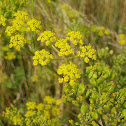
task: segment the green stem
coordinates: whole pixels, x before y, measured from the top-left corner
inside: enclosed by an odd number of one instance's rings
[[[56,52],[59,53],[59,51],[52,45],[51,45]]]
[[[32,32],[32,40],[34,48],[35,50],[36,48],[36,36],[35,32]]]
[[[78,92],[79,84],[77,84],[77,87],[75,99],[76,100]]]
[[[79,56],[71,56],[73,57],[69,57],[68,60],[71,59],[78,57]]]
[[[90,83],[88,79],[83,75],[80,76],[88,83]]]
[[[54,60],[65,60],[63,59],[51,59]]]
[[[60,77],[63,77],[60,75],[53,69],[47,65],[44,67],[46,67],[54,73]]]
[[[34,0],[31,0],[32,4],[32,12],[34,18]]]
[[[84,5],[84,0],[81,0],[80,5],[80,7],[79,10],[81,14],[82,8]]]
[[[98,88],[99,95],[101,96],[101,93],[99,85],[97,88]]]
[[[24,52],[25,52],[31,56],[34,56],[34,53],[27,48],[25,47],[22,48]]]

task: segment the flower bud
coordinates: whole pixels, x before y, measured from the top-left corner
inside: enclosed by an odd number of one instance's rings
[[[87,113],[88,111],[88,105],[84,104],[86,105],[82,105],[81,108],[81,113]]]
[[[91,78],[90,80],[90,84],[93,86],[97,86],[97,84],[95,80],[96,79]]]
[[[93,119],[98,120],[98,116],[99,117],[97,112],[91,112],[91,115]]]
[[[88,75],[89,80],[92,76],[93,74],[93,71],[91,71]]]
[[[123,104],[125,100],[125,97],[123,95],[120,100],[120,103]]]
[[[126,109],[123,109],[122,112],[123,115],[126,119]]]
[[[126,108],[126,102],[123,104],[124,108]]]
[[[86,93],[85,98],[88,98],[90,94],[90,93],[91,92],[89,88]]]
[[[93,79],[97,79],[97,72],[95,72],[92,77]]]
[[[98,93],[96,91],[92,93],[91,97],[94,101],[95,100],[98,98]]]
[[[112,93],[112,91],[113,93],[115,89],[115,85],[113,85],[109,87],[108,92]]]
[[[97,84],[102,84],[100,83],[104,82],[104,80],[101,76],[100,78],[96,80]]]
[[[101,107],[97,109],[97,111],[101,116],[102,114],[102,108]]]

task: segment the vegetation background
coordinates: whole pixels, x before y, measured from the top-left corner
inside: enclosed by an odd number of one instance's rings
[[[87,44],[91,44],[97,51],[106,47],[112,50],[114,55],[122,54],[122,50],[125,51],[125,44],[121,45],[119,42],[119,34],[126,34],[126,0],[22,0],[22,6],[20,0],[0,0],[0,14],[6,13],[6,16],[9,20],[14,11],[21,10],[28,12],[31,18],[33,17],[41,21],[42,27],[42,31],[50,30],[56,33],[58,38],[63,38],[67,32],[71,31],[80,31],[85,38],[84,42]],[[23,113],[25,112],[26,108],[25,104],[29,101],[33,101],[37,103],[43,102],[44,96],[50,96],[56,99],[61,98],[62,92],[62,85],[58,81],[58,77],[56,71],[62,63],[58,61],[52,62],[47,66],[33,66],[33,61],[32,57],[23,50],[21,52],[13,51],[16,57],[11,60],[6,59],[5,57],[7,54],[5,47],[9,41],[4,32],[6,28],[1,25],[0,28],[0,33],[2,36],[0,40],[0,119],[4,126],[11,126],[12,124],[11,122],[7,123],[7,121],[2,117],[2,113],[6,108],[12,104],[17,107],[20,112]],[[61,125],[65,126],[70,125],[67,120],[72,119],[76,120],[76,117],[79,111],[79,109],[67,102],[63,110],[63,116],[61,120]],[[93,26],[101,28],[108,30],[110,35],[108,36],[103,33],[99,33],[97,34],[93,33]],[[79,66],[79,68],[83,71],[87,65],[82,62],[78,62],[78,59],[73,60],[73,61]],[[123,74],[123,82],[125,88],[126,83],[125,78],[126,72],[126,66],[123,66],[121,75]],[[107,59],[100,59],[105,61],[111,68],[111,56]],[[50,49],[49,49],[55,57],[57,56],[56,52]],[[31,39],[31,34],[26,36]],[[8,20],[7,24],[11,23]],[[33,41],[36,41],[35,36]],[[40,48],[38,43],[38,48]],[[84,80],[81,81],[85,82]]]

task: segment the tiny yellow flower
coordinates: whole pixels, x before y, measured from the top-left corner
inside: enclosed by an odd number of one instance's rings
[[[85,63],[88,63],[89,62],[89,58],[87,57],[85,57],[84,60]]]
[[[58,80],[60,84],[61,83],[63,82],[63,78],[59,78]]]

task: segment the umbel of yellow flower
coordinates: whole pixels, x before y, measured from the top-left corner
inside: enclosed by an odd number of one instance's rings
[[[3,16],[1,16],[0,19],[0,26],[2,24],[4,27],[6,25],[5,21],[8,20]]]
[[[20,30],[24,30],[22,28],[24,27],[21,27],[25,24],[28,19],[28,13],[27,13],[23,11],[18,11],[14,13],[14,17],[15,17],[13,21],[11,22],[13,23],[11,27],[12,27],[14,31],[18,30],[22,31]]]
[[[18,51],[20,51],[20,48],[23,47],[26,42],[26,41],[24,37],[24,35],[20,35],[18,34],[14,36],[11,36],[9,47],[12,48],[13,47]]]
[[[50,52],[45,50],[45,49],[40,50],[42,51],[37,51],[35,52],[35,56],[33,56],[33,61],[34,59],[33,64],[33,65],[37,65],[38,63],[42,65],[42,66],[46,65],[51,61],[49,60],[53,59],[53,55],[51,54],[50,53]]]
[[[54,33],[50,31],[45,31],[42,33],[41,34],[38,38],[37,41],[42,41],[40,42],[44,43],[44,41],[47,46],[53,42],[56,41],[56,37],[55,33]]]
[[[12,121],[14,125],[23,125],[23,121],[24,119],[17,109],[18,108],[15,108],[12,104],[11,107],[6,108],[6,111],[4,111],[2,116],[6,117],[7,118]]]
[[[126,36],[124,34],[120,34],[119,37],[119,42],[121,45],[125,45],[126,43]]]
[[[36,103],[34,102],[28,102],[27,104],[26,102],[27,110],[31,110],[35,109],[36,105]]]
[[[109,33],[111,32],[104,27],[105,26],[98,27],[94,25],[91,26],[91,31],[93,32],[97,32],[98,34],[98,36],[103,37],[101,36],[107,35],[111,34]]]
[[[18,11],[14,13],[15,18],[18,20],[23,20],[21,19],[26,20],[28,19],[28,13],[23,11]]]
[[[78,56],[83,57],[84,57],[84,62],[88,63],[89,62],[89,58],[93,60],[96,60],[96,54],[95,56],[96,50],[94,49],[92,49],[90,45],[86,46],[80,46],[81,51],[78,51]]]
[[[30,30],[33,31],[39,32],[40,29],[41,31],[42,26],[41,25],[41,21],[39,21],[34,18],[33,19],[27,22],[27,23],[29,27],[27,29],[29,32]]]
[[[16,57],[14,52],[7,52],[5,57],[4,58],[8,60],[11,60],[16,58]]]
[[[12,35],[15,31],[15,28],[12,26],[7,26],[5,33],[8,35],[6,36],[11,36],[11,33]]]
[[[6,108],[6,111],[4,111],[2,116],[13,122],[13,125],[16,125],[23,126],[23,124],[26,124],[26,126],[34,126],[32,125],[38,126],[42,125],[43,126],[56,126],[57,120],[58,122],[60,110],[59,107],[61,100],[61,99],[54,100],[56,99],[49,97],[51,96],[46,96],[43,101],[43,103],[39,103],[38,105],[34,102],[30,102],[26,103],[27,109],[26,114],[25,112],[24,119],[21,115],[17,109],[18,108],[15,108],[12,104],[11,107]]]
[[[67,39],[61,39],[59,40],[55,43],[56,48],[57,47],[61,49],[60,50],[58,53],[59,56],[67,56],[74,53],[73,49],[70,48],[72,47],[68,44]]]
[[[64,82],[68,82],[71,84],[69,85],[74,85],[76,80],[77,79],[81,77],[81,75],[80,77],[81,73],[77,68],[76,64],[73,64],[71,61],[70,64],[62,64],[59,68],[57,72],[59,75],[63,75],[63,78],[59,78],[59,83],[62,83],[64,80]]]
[[[78,43],[82,45],[83,45],[83,39],[82,41],[83,37],[79,31],[75,32],[77,31],[72,31],[68,33],[67,32],[67,36],[66,39],[71,41],[73,43],[71,44],[77,45]]]

